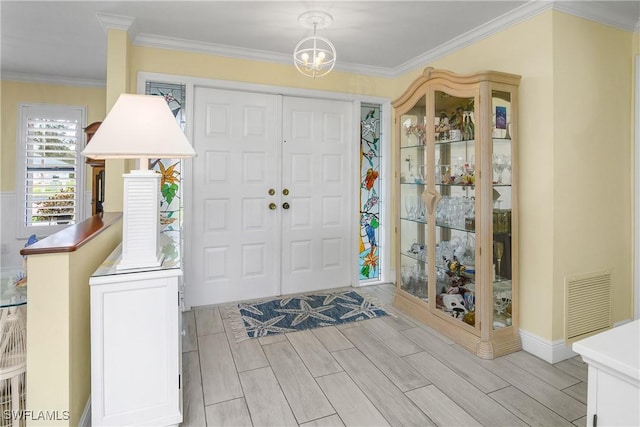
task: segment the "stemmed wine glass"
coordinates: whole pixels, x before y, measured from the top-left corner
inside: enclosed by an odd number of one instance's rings
[[[493,169],[497,174],[497,184],[502,184],[503,183],[502,179],[502,175],[507,166],[507,162],[508,160],[505,155],[501,154],[493,154]]]
[[[415,198],[411,196],[405,196],[405,204],[406,214],[408,219],[414,219],[416,213]]]
[[[496,258],[497,270],[497,276],[500,276],[501,272],[501,262],[504,252],[504,242],[494,241],[494,253]]]

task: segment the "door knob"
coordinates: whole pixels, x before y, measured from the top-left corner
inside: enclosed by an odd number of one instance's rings
[[[271,210],[275,210],[277,206],[276,204],[272,202],[272,203],[269,204],[269,209]]]
[[[282,193],[284,194],[282,195],[286,195],[285,196],[289,194],[289,191],[286,187],[285,189],[283,189]]]
[[[285,202],[282,206],[285,210],[290,208],[290,207],[289,203]]]
[[[274,195],[275,193],[275,189],[272,188],[268,190],[268,194],[270,195]]]

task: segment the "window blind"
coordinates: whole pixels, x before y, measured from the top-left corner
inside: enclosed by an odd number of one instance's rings
[[[27,115],[26,120],[24,156],[25,166],[24,186],[24,212],[25,226],[46,226],[62,224],[72,224],[76,222],[78,202],[77,185],[79,152],[78,146],[81,136],[81,127],[78,119],[56,118],[55,113],[50,115]]]

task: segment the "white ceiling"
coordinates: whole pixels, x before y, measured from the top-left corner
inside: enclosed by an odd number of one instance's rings
[[[640,1],[488,1],[482,0],[460,1],[237,1],[13,1],[1,0],[0,4],[1,32],[1,70],[3,78],[68,82],[79,84],[103,85],[106,72],[106,34],[103,24],[112,25],[122,17],[134,18],[129,33],[133,44],[178,49],[274,62],[291,63],[291,55],[296,43],[312,31],[298,24],[297,17],[306,10],[322,10],[333,15],[333,25],[318,32],[336,45],[338,64],[335,69],[385,76],[393,76],[434,59],[444,54],[552,7],[570,13],[630,31],[640,31]]]

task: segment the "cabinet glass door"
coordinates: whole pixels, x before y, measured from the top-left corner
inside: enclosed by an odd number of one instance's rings
[[[400,246],[401,288],[412,295],[426,301],[428,297],[427,290],[427,216],[424,202],[421,196],[427,184],[426,166],[425,123],[425,101],[423,97],[409,112],[401,116],[400,131],[400,158],[401,162],[400,173]]]
[[[511,135],[511,120],[512,114],[510,93],[493,90],[492,96],[493,131],[492,136],[493,200],[493,222],[492,222],[494,274],[493,289],[494,306],[493,315],[493,328],[498,329],[512,325],[512,226],[511,222],[512,212],[512,167],[513,151]]]
[[[474,327],[476,326],[476,280],[475,271],[476,247],[475,224],[476,200],[476,160],[479,153],[475,137],[474,97],[461,97],[437,90],[433,93],[435,110],[432,118],[435,129],[434,142],[434,177],[435,189],[441,196],[434,213],[435,225],[435,288],[436,296],[435,307],[443,314]]]

